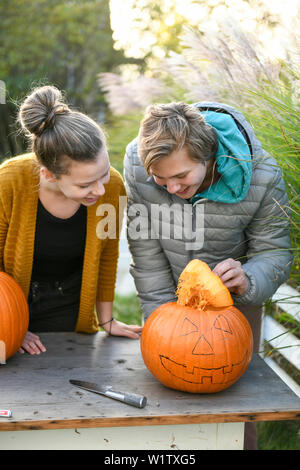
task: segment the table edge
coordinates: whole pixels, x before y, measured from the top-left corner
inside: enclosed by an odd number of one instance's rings
[[[227,414],[206,414],[162,416],[123,417],[107,418],[100,417],[54,420],[30,420],[16,421],[12,418],[4,422],[0,422],[0,432],[5,431],[38,430],[88,428],[140,426],[190,424],[213,423],[247,422],[270,421],[295,420],[300,420],[300,410],[287,410],[283,411],[276,411],[272,412],[268,411],[254,412],[239,412]]]

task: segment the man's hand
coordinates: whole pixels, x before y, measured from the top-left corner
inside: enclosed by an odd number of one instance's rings
[[[40,338],[36,335],[28,331],[27,331],[22,345],[18,350],[18,352],[22,353],[26,352],[32,355],[39,354],[46,351],[46,349],[42,343],[41,344]]]
[[[212,272],[220,277],[220,278],[224,284],[229,290],[231,292],[238,295],[242,295],[247,291],[249,284],[244,271],[240,262],[235,260],[231,258],[229,258],[221,262],[216,265]]]

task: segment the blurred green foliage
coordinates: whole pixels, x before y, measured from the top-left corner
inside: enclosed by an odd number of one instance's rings
[[[113,314],[114,318],[127,324],[135,324],[142,325],[142,313],[139,301],[136,294],[131,294],[127,296],[121,296],[116,294],[114,302],[114,309]]]
[[[299,156],[300,152],[300,134],[299,130],[300,114],[300,110],[299,103],[294,92],[294,82],[296,71],[291,76],[285,75],[285,80],[274,84],[262,85],[260,89],[252,90],[245,90],[245,100],[246,104],[244,113],[253,127],[258,138],[263,144],[264,149],[277,161],[282,171],[284,181],[289,199],[289,208],[282,207],[282,218],[289,212],[292,245],[294,254],[294,262],[290,279],[290,283],[295,287],[299,286],[300,282],[300,160]],[[298,80],[300,80],[300,71],[298,74]],[[259,101],[260,107],[256,106]]]
[[[70,1],[48,0],[1,0],[0,7],[1,26],[0,33],[1,52],[0,69],[1,80],[5,81],[9,96],[14,99],[18,99],[32,87],[32,83],[49,82],[65,90],[70,96],[75,106],[87,107],[89,112],[99,110],[99,100],[103,101],[102,95],[95,85],[97,74],[103,70],[107,71],[124,60],[123,53],[113,49],[112,31],[110,25],[109,0]]]
[[[112,166],[122,174],[123,174],[123,160],[127,145],[137,136],[142,115],[139,113],[133,113],[125,116],[116,116],[108,115],[104,125],[104,129],[107,139],[109,155]]]
[[[106,107],[101,90],[96,86],[97,75],[103,71],[108,71],[122,63],[131,61],[124,57],[123,51],[116,51],[113,47],[113,41],[110,20],[109,0],[1,0],[0,5],[1,26],[0,31],[0,79],[6,84],[6,104],[0,104],[1,115],[0,126],[0,156],[10,157],[25,150],[25,142],[16,135],[15,123],[17,111],[17,106],[33,87],[48,84],[54,85],[65,92],[71,106],[100,120]]]
[[[300,430],[299,421],[294,421],[293,420],[289,421],[260,422],[258,422],[258,450],[300,450]]]

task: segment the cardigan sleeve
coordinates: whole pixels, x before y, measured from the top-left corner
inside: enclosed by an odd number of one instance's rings
[[[4,271],[4,253],[6,238],[7,237],[8,225],[7,215],[5,209],[6,205],[5,204],[4,197],[6,192],[6,198],[8,193],[7,188],[4,188],[5,185],[0,180],[0,271]]]
[[[117,270],[117,265],[119,253],[118,244],[119,240],[118,239],[114,240],[108,240],[105,244],[104,249],[102,250],[100,263],[99,268],[99,277],[97,299],[99,301],[103,301],[112,302],[114,299],[114,293],[116,280]]]
[[[7,220],[6,222],[4,210],[1,198],[0,196],[0,271],[4,271],[4,259],[3,261],[4,255],[4,251],[5,243],[8,227]]]

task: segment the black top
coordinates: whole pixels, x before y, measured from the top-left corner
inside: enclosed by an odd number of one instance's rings
[[[84,254],[86,234],[87,208],[81,204],[78,210],[72,217],[65,219],[56,217],[47,211],[39,199],[38,204],[35,238],[33,268],[31,280],[42,281],[61,280],[66,279],[82,269]]]
[[[30,316],[29,331],[33,332],[74,331],[78,316],[80,301],[82,270],[84,256],[86,233],[87,208],[81,205],[76,213],[68,219],[62,219],[54,216],[47,211],[39,200],[38,205],[34,252],[33,268],[29,295],[28,299]]]

